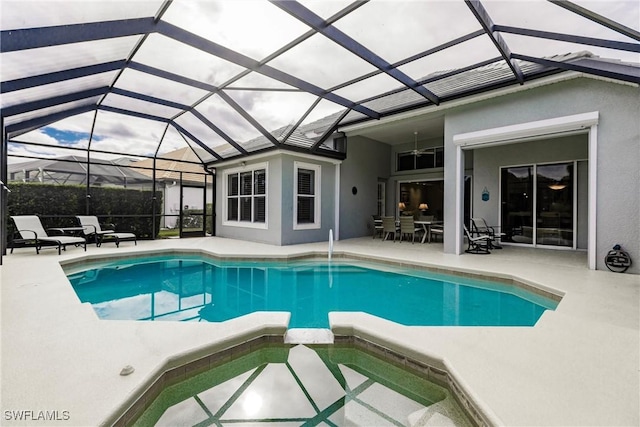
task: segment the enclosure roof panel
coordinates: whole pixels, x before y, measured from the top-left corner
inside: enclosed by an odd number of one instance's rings
[[[524,85],[550,74],[573,71],[640,85],[640,5],[636,0],[611,2],[587,1],[556,1],[498,2],[486,0],[403,0],[337,1],[225,0],[161,1],[3,0],[0,4],[0,105],[7,138],[62,139],[69,147],[71,136],[78,134],[77,146],[90,140],[89,148],[127,155],[154,156],[187,146],[197,154],[198,160],[209,165],[266,150],[281,149],[341,158],[345,157],[328,141],[347,124],[373,120],[425,106],[439,107],[452,100],[511,85]],[[87,128],[69,130],[68,122],[78,114],[92,119],[79,121]]]

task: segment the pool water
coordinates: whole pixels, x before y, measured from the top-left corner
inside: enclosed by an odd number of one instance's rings
[[[472,425],[448,390],[421,377],[352,347],[298,345],[293,347],[283,346],[265,347],[165,388],[136,421],[134,426],[276,425],[281,426],[368,426],[442,425],[463,427]]]
[[[556,302],[513,286],[459,276],[438,274],[416,269],[399,268],[360,262],[356,265],[341,261],[239,262],[219,261],[201,257],[182,256],[129,259],[105,262],[66,273],[81,302],[90,302],[100,318],[124,320],[223,321],[257,311],[283,311],[292,313],[289,328],[329,328],[328,313],[334,311],[348,312],[361,311],[405,325],[458,326],[533,326],[546,309],[556,309]]]

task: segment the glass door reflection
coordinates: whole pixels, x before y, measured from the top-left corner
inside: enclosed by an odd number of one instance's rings
[[[502,230],[505,234],[503,241],[527,244],[533,244],[533,228],[534,224],[533,219],[533,190],[533,166],[517,167],[503,168],[501,172],[501,179],[502,183],[501,190],[501,222]]]
[[[536,241],[538,245],[565,246],[572,247],[574,238],[574,216],[573,212],[574,196],[573,176],[574,172],[573,163],[561,163],[563,164],[541,165],[537,166],[536,171],[537,196],[536,201],[536,216],[537,220]]]

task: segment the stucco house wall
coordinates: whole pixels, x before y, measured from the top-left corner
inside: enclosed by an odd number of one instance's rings
[[[281,215],[282,219],[281,230],[282,228],[281,244],[286,245],[323,241],[328,241],[330,230],[336,228],[335,220],[336,194],[336,170],[339,166],[331,162],[307,157],[284,154],[282,158],[282,182]],[[295,162],[299,162],[307,164],[316,164],[321,166],[321,188],[315,190],[320,192],[320,208],[321,222],[319,228],[309,229],[294,229],[294,194],[295,178],[294,174]]]
[[[391,149],[389,145],[365,137],[357,136],[348,139],[348,148],[347,157],[340,166],[340,206],[339,225],[340,229],[339,238],[344,239],[372,235],[372,216],[377,210],[377,186],[378,180],[388,180],[390,173],[389,157],[391,156]],[[388,210],[391,204],[387,199],[386,206]],[[390,189],[387,181],[387,195]],[[356,194],[352,193],[355,187]],[[388,215],[394,213],[387,211]]]
[[[270,157],[255,159],[244,159],[246,170],[254,169],[256,164],[266,164],[267,174],[267,205],[266,222],[264,226],[258,225],[251,227],[242,224],[232,225],[225,225],[225,207],[226,201],[225,197],[227,184],[225,176],[225,172],[241,167],[240,163],[218,168],[216,172],[216,191],[215,195],[216,217],[216,235],[222,237],[281,245],[281,213],[282,187],[281,183],[282,175],[282,160],[280,156],[276,155]]]
[[[455,224],[455,204],[456,161],[453,135],[469,132],[596,111],[599,113],[597,163],[597,241],[596,256],[598,269],[606,269],[603,258],[615,243],[621,244],[635,262],[629,272],[640,273],[640,167],[640,127],[637,122],[640,115],[640,89],[633,85],[584,77],[576,77],[563,81],[462,106],[447,112],[445,119],[445,222]],[[447,233],[445,237],[445,253],[455,253],[455,234]],[[522,150],[527,150],[528,142],[517,143]]]
[[[217,208],[216,223],[216,235],[222,237],[280,245],[287,245],[321,241],[328,239],[330,229],[335,229],[335,198],[336,166],[333,162],[322,159],[280,153],[269,157],[247,158],[243,159],[245,165],[241,167],[240,163],[218,168],[216,172],[216,204]],[[265,224],[248,224],[239,222],[232,225],[225,222],[226,187],[227,183],[225,173],[231,170],[243,169],[250,170],[254,169],[257,165],[266,168],[267,178],[267,215]],[[295,179],[294,174],[295,162],[301,162],[305,164],[320,165],[321,169],[320,198],[320,226],[316,228],[298,230],[294,229],[294,191]]]

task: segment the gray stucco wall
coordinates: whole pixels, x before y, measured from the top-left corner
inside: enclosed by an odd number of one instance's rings
[[[391,156],[391,146],[364,137],[357,136],[348,138],[348,156],[340,166],[340,239],[344,239],[372,235],[372,222],[371,215],[376,213],[377,207],[377,185],[378,179],[388,180],[390,173],[389,157]],[[352,193],[353,186],[357,188],[357,195]],[[389,185],[387,185],[387,195],[389,192]]]
[[[577,78],[513,94],[506,95],[464,106],[448,112],[445,118],[445,223],[453,224],[455,219],[455,148],[452,137],[456,134],[595,111],[599,111],[597,166],[598,170],[597,201],[597,241],[596,256],[598,269],[606,269],[604,258],[607,252],[615,244],[619,242],[635,261],[630,272],[640,272],[640,141],[640,127],[637,120],[640,115],[640,88],[632,86],[587,78]],[[451,253],[455,252],[455,236],[449,232],[445,237],[445,252]],[[524,150],[527,143],[519,143]]]
[[[232,226],[223,224],[224,206],[226,202],[224,198],[226,182],[224,175],[225,170],[239,168],[239,164],[217,169],[216,190],[216,203],[217,209],[216,224],[217,236],[279,245],[295,244],[328,240],[329,230],[335,227],[335,170],[337,166],[329,162],[286,154],[280,154],[272,156],[253,160],[249,158],[242,159],[246,164],[245,168],[250,171],[254,165],[267,163],[267,228],[246,227],[240,223]],[[321,165],[321,225],[319,229],[293,230],[294,161],[313,164]]]
[[[336,165],[328,162],[290,155],[282,155],[282,198],[280,207],[282,222],[281,227],[282,231],[281,244],[285,245],[324,241],[328,241],[329,229],[335,229],[335,187]],[[293,206],[294,202],[294,165],[295,161],[311,164],[317,164],[321,166],[321,186],[320,190],[321,198],[321,227],[317,229],[294,230]]]
[[[224,177],[225,170],[236,168],[240,165],[232,165],[226,168],[218,168],[216,172],[216,235],[222,237],[251,241],[281,245],[281,230],[282,170],[282,159],[278,156],[273,156],[266,158],[262,158],[257,160],[243,159],[246,164],[247,170],[251,170],[256,163],[267,163],[267,190],[268,194],[267,205],[267,229],[248,228],[241,225],[233,226],[227,226],[223,225],[223,216],[225,200],[224,196],[227,183]]]

